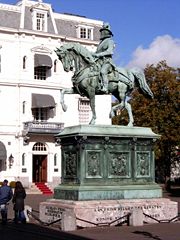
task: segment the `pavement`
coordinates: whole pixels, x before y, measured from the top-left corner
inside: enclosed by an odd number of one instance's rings
[[[180,221],[172,223],[166,223],[146,224],[143,226],[136,227],[123,225],[124,226],[108,227],[101,227],[80,229],[70,232],[64,232],[56,227],[50,227],[44,226],[35,220],[30,222],[26,224],[16,224],[12,222],[13,217],[13,213],[12,204],[10,203],[8,210],[8,216],[9,220],[7,225],[0,225],[0,240],[52,240],[56,239],[61,240],[149,240],[180,240]],[[38,215],[39,207],[39,203],[45,201],[49,198],[53,197],[52,195],[32,194],[28,194],[24,204],[31,206]],[[179,189],[171,193],[163,192],[164,197],[170,198],[172,200],[178,202],[179,213],[180,211],[180,189]]]

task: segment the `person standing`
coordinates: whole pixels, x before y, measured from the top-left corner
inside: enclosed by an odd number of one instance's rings
[[[0,188],[0,209],[2,220],[2,224],[4,224],[4,226],[7,222],[7,216],[8,212],[7,205],[8,203],[11,199],[13,195],[12,189],[9,185],[8,187],[8,180],[5,179],[3,182],[2,186]]]
[[[15,223],[19,223],[17,222],[20,221],[23,223],[26,223],[26,220],[24,212],[24,200],[26,197],[26,193],[24,188],[21,182],[19,181],[17,181],[15,185],[15,188],[13,197],[12,201],[14,204],[13,211],[14,209],[14,217],[15,215],[14,219]]]

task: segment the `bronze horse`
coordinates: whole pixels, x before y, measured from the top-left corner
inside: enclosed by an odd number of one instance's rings
[[[100,65],[97,59],[95,59],[90,51],[78,43],[67,43],[62,46],[55,51],[59,59],[62,63],[65,71],[68,72],[73,70],[74,74],[72,78],[73,87],[69,89],[65,89],[61,90],[61,102],[63,110],[66,111],[67,107],[64,102],[64,94],[79,94],[87,97],[90,101],[90,105],[92,112],[92,118],[89,124],[95,124],[96,115],[95,106],[95,95],[104,94],[101,90],[100,83]],[[144,73],[140,69],[136,68],[128,69],[116,67],[116,68],[112,66],[112,71],[108,75],[109,82],[108,87],[108,92],[114,96],[119,102],[117,105],[113,106],[109,115],[111,119],[115,114],[117,109],[124,109],[124,108],[128,111],[129,121],[128,126],[133,126],[134,121],[131,106],[127,99],[135,87],[138,87],[138,90],[146,97],[154,98],[152,92],[147,84]],[[122,76],[127,78],[133,83],[131,88],[121,81]]]

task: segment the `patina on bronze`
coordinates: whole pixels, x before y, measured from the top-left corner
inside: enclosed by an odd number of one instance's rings
[[[64,70],[67,72],[74,70],[74,74],[72,78],[73,86],[71,89],[65,89],[61,90],[61,103],[64,111],[66,111],[67,107],[64,102],[64,94],[79,94],[87,97],[90,101],[90,105],[92,112],[92,118],[89,124],[95,124],[96,115],[95,106],[95,95],[104,94],[108,93],[113,95],[119,102],[117,105],[113,106],[109,115],[111,118],[115,116],[116,110],[125,108],[128,112],[129,119],[128,126],[133,126],[134,121],[130,102],[127,101],[128,97],[136,87],[143,93],[145,97],[153,98],[153,94],[148,85],[145,78],[143,71],[137,68],[126,69],[120,67],[116,67],[112,60],[113,51],[114,47],[114,43],[112,39],[112,33],[109,24],[105,23],[100,31],[101,33],[101,40],[97,49],[95,53],[90,52],[89,50],[78,43],[69,43],[65,44],[59,48],[55,51],[58,57],[61,61],[63,65]]]

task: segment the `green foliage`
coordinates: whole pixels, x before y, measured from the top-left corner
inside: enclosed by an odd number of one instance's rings
[[[132,104],[132,107],[134,111],[134,117],[136,125],[140,126],[144,126],[151,127],[154,132],[161,135],[161,137],[156,147],[156,160],[157,166],[160,165],[161,173],[166,177],[170,175],[170,169],[171,161],[173,160],[172,155],[174,151],[175,147],[179,146],[180,141],[178,129],[179,129],[179,122],[180,118],[179,113],[179,96],[180,90],[179,81],[180,73],[179,69],[174,69],[168,66],[164,60],[155,66],[153,65],[147,67],[145,70],[145,75],[149,86],[154,94],[154,98],[153,101],[149,101],[142,96],[135,93],[135,99]]]
[[[156,145],[155,153],[157,165],[161,171],[160,174],[163,174],[164,178],[169,177],[170,173],[170,165],[173,160],[173,156],[175,149],[180,144],[179,129],[180,116],[179,115],[180,103],[179,99],[180,87],[179,83],[180,77],[180,69],[175,69],[168,66],[165,61],[161,61],[155,66],[153,65],[147,66],[145,70],[145,74],[147,82],[151,89],[154,95],[154,99],[152,100],[147,99],[141,94],[139,94],[136,90],[133,94],[132,109],[135,123],[134,126],[149,127],[156,133],[161,135],[160,139]],[[121,120],[118,119],[122,117],[122,115],[116,117],[115,122],[119,123]]]
[[[128,114],[126,110],[122,110],[120,111],[118,110],[116,114],[117,114],[114,118],[113,116],[112,123],[114,125],[125,125],[125,127],[128,123],[129,117],[128,119]],[[118,103],[118,102],[114,103],[112,104],[115,105]]]

